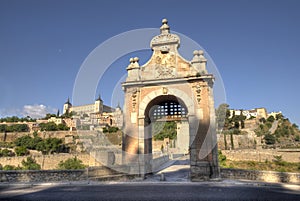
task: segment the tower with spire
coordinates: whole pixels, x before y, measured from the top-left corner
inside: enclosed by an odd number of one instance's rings
[[[97,113],[103,113],[103,99],[102,101],[101,97],[99,93],[97,100],[96,98],[95,103],[94,112]]]
[[[72,104],[70,103],[69,96],[67,100],[64,104],[63,107],[63,114],[70,112],[71,112],[70,109],[71,111]]]

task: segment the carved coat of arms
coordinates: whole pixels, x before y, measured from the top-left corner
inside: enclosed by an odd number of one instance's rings
[[[155,57],[155,62],[156,78],[174,78],[175,76],[175,67],[176,63],[175,59],[175,55],[171,54],[160,54]]]

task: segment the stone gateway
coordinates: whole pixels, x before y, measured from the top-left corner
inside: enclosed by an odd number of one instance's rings
[[[183,152],[190,153],[190,177],[192,181],[201,181],[219,177],[218,157],[217,148],[217,140],[215,128],[215,114],[213,92],[214,75],[208,73],[206,67],[207,61],[202,50],[195,50],[193,59],[190,62],[185,59],[177,52],[180,44],[180,39],[178,35],[170,33],[168,22],[165,18],[160,29],[160,34],[154,37],[150,42],[153,53],[149,61],[145,65],[140,65],[137,57],[130,59],[130,63],[127,68],[128,74],[126,80],[122,85],[125,94],[124,113],[123,156],[123,163],[134,167],[132,173],[145,174],[153,172],[152,167],[152,149],[153,123],[158,122],[175,121],[180,123],[177,129],[177,139]]]

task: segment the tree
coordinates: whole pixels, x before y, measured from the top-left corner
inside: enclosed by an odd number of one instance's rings
[[[57,138],[48,138],[42,141],[37,144],[37,150],[40,151],[44,154],[50,154],[54,152],[59,153],[59,152],[63,152],[66,148],[65,147],[62,143],[62,140]]]
[[[273,123],[275,120],[274,116],[269,116],[267,119],[268,122]]]
[[[216,110],[216,121],[218,130],[224,129],[222,128],[225,127],[227,122],[226,123],[226,119],[228,119],[230,115],[229,106],[228,104],[222,103],[224,104],[220,104],[218,108]]]
[[[22,146],[17,147],[15,148],[15,152],[17,156],[24,156],[29,154],[29,152],[26,147]]]
[[[275,144],[276,140],[275,136],[270,134],[266,134],[264,138],[266,144],[269,145]]]
[[[299,129],[298,125],[294,123],[292,125],[293,128],[298,129]]]
[[[176,122],[171,121],[169,122],[156,122],[154,125],[154,134],[155,132],[154,140],[163,140],[164,138],[175,139],[177,135],[177,126]]]
[[[20,170],[23,169],[19,166],[15,167],[17,166],[11,165],[5,165],[3,168],[3,170]]]
[[[60,163],[58,165],[58,169],[84,169],[86,167],[82,162],[81,160],[77,159],[77,157],[73,158],[70,158],[65,161],[60,161]]]
[[[53,122],[49,122],[47,123],[43,123],[39,124],[41,131],[56,131],[58,130],[57,125]]]
[[[276,120],[280,120],[284,118],[284,116],[280,113],[278,114],[276,114]]]
[[[57,127],[58,130],[63,130],[61,131],[67,130],[71,129],[70,128],[64,124],[58,124]]]
[[[36,160],[31,157],[27,157],[26,162],[25,160],[21,160],[23,161],[21,162],[24,170],[40,170],[41,168],[41,167],[36,161]]]
[[[0,157],[11,157],[15,156],[15,153],[13,151],[6,149],[2,149],[4,150],[0,150]]]
[[[234,127],[235,129],[239,129],[240,123],[239,125],[239,121],[235,121],[234,123]]]
[[[259,119],[260,124],[261,123],[265,123],[266,121],[267,120],[263,117]]]
[[[69,112],[67,109],[66,113],[65,113],[62,115],[60,116],[63,118],[72,118],[75,114],[76,116],[76,112],[72,111],[73,112]]]
[[[44,119],[47,120],[51,118],[52,117],[56,117],[56,114],[47,113]]]
[[[16,124],[12,125],[9,125],[11,126],[5,125],[0,125],[0,132],[27,132],[29,129],[27,125],[28,124]]]
[[[41,151],[44,154],[50,154],[54,152],[58,153],[61,152],[66,152],[68,151],[68,147],[66,147],[63,143],[61,139],[56,138],[52,138],[42,139],[43,138],[37,136],[37,133],[34,133],[34,138],[31,137],[27,135],[16,139],[14,142],[15,145],[19,147],[16,148],[16,153],[22,155],[26,155],[27,152],[25,150],[29,149]]]
[[[220,165],[220,166],[225,167],[226,165],[226,156],[222,154],[221,150],[218,150],[218,158]]]

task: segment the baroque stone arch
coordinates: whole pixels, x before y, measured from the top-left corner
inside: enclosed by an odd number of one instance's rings
[[[175,104],[179,103],[185,106],[187,112],[184,124],[182,124],[182,136],[188,135],[188,149],[190,157],[190,177],[192,181],[199,181],[219,177],[218,158],[215,125],[215,113],[213,91],[214,76],[206,71],[206,65],[207,61],[202,50],[195,50],[193,59],[190,61],[185,60],[178,52],[180,44],[180,38],[174,34],[171,35],[167,20],[163,19],[163,24],[160,29],[160,34],[151,40],[151,46],[153,53],[149,61],[140,66],[138,57],[130,58],[130,63],[126,69],[128,73],[126,80],[122,85],[125,94],[124,109],[124,125],[122,145],[123,155],[123,163],[128,165],[129,172],[135,174],[145,174],[153,172],[155,164],[152,153],[152,145],[150,141],[152,138],[151,128],[149,126],[149,115],[154,115],[149,113],[149,109],[157,104],[165,103],[172,100]]]

